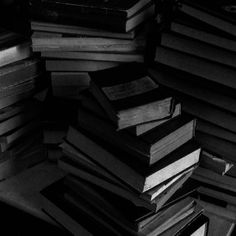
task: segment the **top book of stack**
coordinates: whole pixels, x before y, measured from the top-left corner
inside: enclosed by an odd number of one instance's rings
[[[123,1],[117,0],[104,1],[98,0],[100,1],[92,0],[94,1],[77,0],[79,1],[71,0],[30,0],[30,11],[33,18],[39,20],[43,20],[61,24],[70,24],[90,27],[101,28],[110,30],[114,31],[127,32],[131,30],[147,19],[154,15],[154,10],[155,6],[152,0],[142,0],[144,1],[136,0]]]
[[[91,91],[105,111],[110,119],[115,123],[118,129],[122,129],[142,123],[169,117],[172,115],[174,106],[174,99],[159,87],[157,83],[149,77],[143,64],[134,62],[111,68],[89,73],[90,79],[91,79],[90,86]]]

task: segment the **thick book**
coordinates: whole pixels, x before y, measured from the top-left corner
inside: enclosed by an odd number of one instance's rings
[[[58,72],[90,72],[112,68],[117,66],[121,64],[117,62],[106,61],[102,61],[84,60],[51,60],[47,59],[46,62],[46,69],[47,71]]]
[[[235,162],[234,154],[236,150],[236,144],[226,140],[219,138],[215,136],[210,135],[207,133],[199,131],[197,131],[196,134],[196,139],[203,149],[204,149],[214,154],[218,155],[227,160],[233,162]]]
[[[59,52],[64,51],[73,52],[77,51],[82,52],[90,52],[125,53],[143,52],[146,45],[146,41],[144,33],[138,35],[135,39],[131,40],[119,39],[112,38],[94,37],[50,37],[36,38],[32,38],[32,45],[33,51],[37,51],[46,52],[51,51],[55,52],[55,51]]]
[[[156,49],[155,61],[165,65],[167,65],[176,69],[187,72],[193,75],[198,76],[225,86],[236,88],[235,79],[236,70],[233,68],[216,62],[210,61],[206,59],[201,58],[182,52],[165,47],[157,46]]]
[[[186,115],[182,115],[172,119],[164,124],[159,126],[152,129],[148,132],[144,134],[137,137],[131,134],[125,130],[116,131],[116,127],[113,123],[108,120],[102,119],[88,111],[79,107],[78,110],[78,123],[79,127],[82,127],[95,137],[102,139],[107,143],[111,145],[119,148],[130,153],[131,155],[136,156],[142,161],[150,165],[151,165],[160,160],[173,151],[194,137],[195,131],[196,120],[192,117]]]
[[[81,60],[89,60],[100,61],[104,61],[125,62],[134,62],[132,61],[140,62],[144,62],[144,53],[140,52],[121,53],[117,52],[58,52],[48,51],[40,53],[42,54],[40,55],[45,58],[67,59],[76,60],[76,59]]]
[[[139,2],[139,8],[128,17],[124,16],[120,16],[115,14],[109,14],[109,9],[111,10],[114,6],[111,1],[101,3],[107,5],[104,10],[100,2],[99,4],[95,1],[92,2],[99,5],[99,8],[91,8],[91,2],[89,2],[90,7],[85,9],[84,4],[88,5],[87,1],[83,1],[83,6],[81,12],[81,6],[77,1],[72,4],[66,2],[44,1],[40,1],[30,0],[30,13],[32,18],[38,20],[43,21],[47,21],[62,24],[68,24],[98,28],[120,32],[127,32],[133,29],[142,23],[146,20],[154,16],[155,5],[151,0],[139,1],[135,1],[136,3]],[[87,9],[97,10],[98,14],[94,12],[90,14]],[[117,6],[121,4],[128,4],[131,2],[123,3],[119,2]],[[115,1],[115,6],[117,3]],[[101,15],[102,10],[103,12]]]
[[[31,56],[32,51],[31,53],[30,41],[22,36],[22,35],[11,32],[6,30],[5,32],[4,29],[2,34],[1,32],[0,39],[0,51],[1,55],[0,60],[0,65],[1,67],[17,61],[22,60]]]
[[[111,147],[102,141],[89,136],[86,132],[70,127],[66,137],[67,141],[85,153],[93,160],[108,170],[134,188],[140,192],[144,192],[171,178],[198,163],[199,159],[200,149],[196,144],[190,141],[180,147],[150,167],[145,165],[136,158],[127,153],[115,148]]]
[[[107,31],[99,29],[94,28],[84,27],[73,25],[69,25],[57,24],[48,22],[34,21],[32,19],[31,24],[31,28],[33,32],[44,32],[60,34],[65,35],[72,35],[96,37],[114,38],[121,39],[134,39],[137,34],[137,31],[140,31],[135,28],[134,30],[128,32],[122,33],[110,31]]]
[[[170,31],[185,36],[210,44],[230,51],[236,52],[236,45],[235,38],[231,35],[227,34],[227,33],[209,25],[201,21],[191,17],[182,14],[178,14],[173,20],[170,24]]]
[[[205,43],[195,39],[170,32],[163,32],[161,35],[161,40],[160,45],[164,47],[170,48],[175,50],[187,53],[198,57],[207,59],[208,60],[217,62],[221,64],[227,65],[235,68],[236,66],[236,52],[231,51],[223,49],[219,47],[208,44],[210,43]]]
[[[219,29],[224,31],[229,34],[236,36],[236,19],[233,6],[234,6],[232,2],[230,1],[223,1],[219,0],[215,1],[211,0],[212,1],[206,1],[202,0],[197,2],[192,0],[181,0],[179,5],[179,9],[180,11],[204,22]]]
[[[65,157],[58,160],[58,164],[61,168],[74,175],[84,179],[100,186],[108,189],[118,194],[123,197],[128,198],[132,201],[135,200],[134,204],[138,205],[142,202],[143,203],[142,199],[149,203],[159,203],[156,201],[161,195],[167,197],[165,200],[167,200],[170,195],[166,194],[166,189],[169,193],[173,193],[181,184],[187,180],[189,175],[191,175],[193,170],[198,166],[196,165],[182,172],[178,175],[171,178],[157,186],[143,193],[137,195],[139,196],[138,200],[135,198],[130,199],[129,197],[133,196],[133,194],[130,195],[130,192],[137,194],[138,193],[135,189],[121,181],[121,180],[105,169],[100,166],[93,161],[85,154],[68,143],[64,142],[60,146]],[[127,194],[122,194],[125,192]],[[147,204],[144,205],[147,206]]]
[[[147,75],[147,72],[144,64],[134,62],[125,64],[112,68],[89,73],[91,80],[91,91],[94,96],[107,113],[108,117],[115,123],[118,129],[122,129],[142,123],[158,119],[165,118],[173,114],[174,100],[171,96],[161,89],[157,83]]]
[[[180,115],[181,115],[181,104],[177,100],[176,103],[174,107],[173,112],[171,116],[166,118],[154,120],[149,122],[143,123],[127,128],[127,131],[132,134],[136,136],[142,135],[143,134],[153,129],[154,128],[159,126],[163,124]],[[86,108],[88,111],[101,118],[109,120],[107,117],[106,113],[94,97],[89,91],[90,90],[85,90],[80,94],[79,99],[83,108]]]
[[[234,165],[233,163],[218,156],[208,152],[208,151],[203,150],[201,154],[201,157],[200,166],[207,169],[214,171],[214,172],[219,174],[222,175],[226,174]]]
[[[185,94],[192,97],[207,103],[228,111],[231,112],[236,113],[236,100],[233,95],[234,91],[224,87],[221,85],[218,89],[215,83],[207,83],[206,81],[202,81],[200,77],[196,76],[192,76],[192,74],[188,73],[182,73],[176,69],[173,69],[167,66],[161,64],[157,64],[148,70],[149,74],[154,80],[161,85],[169,88],[180,93]]]
[[[39,122],[40,121],[36,119],[36,120],[31,121],[24,125],[5,134],[1,136],[0,137],[0,152],[4,152],[10,148],[16,141],[22,137],[27,135],[33,131],[34,130],[35,130],[40,126]]]
[[[70,10],[76,12],[79,14],[108,15],[120,17],[128,18],[143,7],[144,6],[150,2],[152,1],[150,0],[146,0],[142,1],[138,0],[130,0],[125,2],[121,1],[99,1],[93,0],[88,2],[85,0],[77,0],[79,1],[71,0],[56,0],[58,1],[52,0],[43,0],[45,1],[37,0],[31,0],[31,4],[37,6],[37,4],[41,4],[47,6],[50,10],[50,7],[52,7],[60,9],[64,9],[65,11]]]
[[[34,76],[43,72],[44,70],[43,64],[39,59],[35,58],[29,58],[31,59],[26,59],[15,62],[5,66],[0,69],[0,88],[8,87],[9,86],[27,81],[28,80]]]
[[[193,212],[194,201],[190,198],[181,200],[177,203],[164,209],[157,213],[152,215],[146,214],[149,212],[143,209],[134,205],[128,201],[120,197],[98,187],[81,180],[73,178],[67,179],[67,176],[65,179],[65,184],[69,189],[68,193],[65,193],[66,197],[73,196],[75,201],[77,196],[78,196],[88,202],[92,207],[111,219],[113,221],[125,230],[131,233],[139,235],[155,235],[162,232],[167,228],[166,223],[174,225],[171,221],[178,217],[179,221],[185,217],[184,212],[191,210],[187,215]],[[172,215],[172,220],[169,219],[170,215]],[[184,216],[181,217],[182,213]]]

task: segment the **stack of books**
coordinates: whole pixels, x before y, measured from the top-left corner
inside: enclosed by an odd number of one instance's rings
[[[42,130],[40,127],[40,118],[43,106],[43,102],[47,88],[47,81],[44,72],[43,65],[39,59],[33,57],[30,46],[30,40],[21,35],[15,33],[4,29],[0,29],[0,157],[0,180],[7,178],[32,165],[46,158],[46,153],[42,143]]]
[[[193,140],[195,131],[196,120],[190,116],[181,114],[181,104],[158,85],[147,73],[146,67],[141,63],[134,62],[107,69],[89,73],[91,81],[89,90],[84,92],[78,110],[77,124],[70,126],[64,142],[61,146],[64,156],[58,160],[58,166],[68,172],[67,176],[42,190],[41,193],[45,199],[44,211],[75,235],[100,235],[101,232],[113,235],[184,235],[192,230],[198,232],[205,232],[198,235],[204,235],[207,231],[208,219],[202,214],[203,210],[190,195],[195,191],[195,185],[188,181],[199,162],[200,148]]]
[[[31,0],[30,5],[32,37],[32,45],[33,51],[41,53],[41,57],[45,58],[46,62],[46,70],[51,72],[53,91],[55,96],[70,97],[77,97],[80,90],[88,87],[89,81],[88,72],[114,67],[122,63],[134,61],[143,62],[144,58],[146,43],[146,31],[145,22],[154,17],[155,6],[152,0],[108,1],[88,1],[82,0],[78,1],[68,0],[55,1],[49,0],[45,1],[37,0]]]
[[[201,167],[197,169],[193,176],[197,180],[211,185],[211,187],[220,187],[219,192],[229,190],[230,197],[235,196],[236,183],[235,179],[236,175],[235,159],[236,143],[236,99],[235,95],[236,89],[236,19],[234,10],[234,5],[232,1],[204,1],[180,0],[173,3],[172,7],[173,11],[167,22],[163,23],[160,33],[160,40],[157,44],[156,49],[156,54],[152,68],[150,68],[150,73],[156,81],[166,87],[182,102],[183,110],[188,113],[193,115],[198,118],[198,124],[196,130],[196,138],[203,150],[200,163]]]

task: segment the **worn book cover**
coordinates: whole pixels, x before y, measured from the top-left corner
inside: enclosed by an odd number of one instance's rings
[[[148,75],[143,63],[129,63],[108,69],[89,73],[91,80],[91,91],[110,118],[117,125],[118,129],[122,129],[142,123],[158,119],[165,118],[171,115],[173,112],[174,99],[165,91],[151,78]]]

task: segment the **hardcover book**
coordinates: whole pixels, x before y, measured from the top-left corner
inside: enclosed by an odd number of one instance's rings
[[[151,0],[139,1],[132,1],[132,4],[130,6],[130,1],[125,2],[121,1],[109,1],[105,2],[89,1],[91,2],[84,1],[80,4],[79,2],[75,1],[70,2],[64,1],[44,1],[30,0],[30,12],[33,19],[63,24],[70,24],[90,27],[94,27],[104,29],[108,29],[114,31],[123,32],[127,32],[138,26],[140,24],[154,15],[155,5]],[[126,12],[130,9],[129,13]],[[118,10],[120,7],[120,11]]]
[[[123,65],[104,70],[89,73],[91,80],[91,91],[92,93],[107,113],[108,117],[115,123],[118,129],[122,129],[142,123],[154,120],[155,119],[161,119],[172,115],[173,111],[174,99],[160,88],[158,84],[148,76],[144,64],[138,63],[128,63]]]
[[[164,124],[156,127],[152,129],[148,132],[138,137],[128,133],[127,130],[116,131],[116,127],[108,120],[104,120],[93,114],[89,112],[84,109],[78,108],[78,125],[86,130],[94,136],[102,139],[106,142],[123,150],[128,152],[133,155],[138,157],[142,161],[151,165],[163,158],[168,154],[173,151],[180,146],[190,140],[194,137],[196,120],[189,116],[183,115],[177,117],[172,119]]]
[[[188,142],[169,154],[164,158],[151,166],[145,165],[135,157],[111,146],[106,144],[101,140],[96,139],[96,141],[82,129],[78,130],[72,127],[70,127],[66,137],[68,142],[76,147],[87,155],[93,160],[115,175],[140,192],[144,192],[171,178],[198,163],[200,152],[200,148],[192,141]]]

